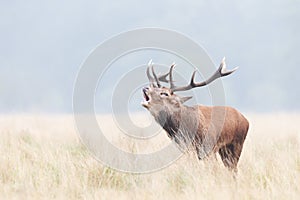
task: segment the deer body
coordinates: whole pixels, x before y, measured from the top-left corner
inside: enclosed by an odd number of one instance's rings
[[[147,70],[147,74],[150,81],[150,87],[144,88],[143,90],[145,101],[141,104],[148,109],[155,119],[163,128],[167,133],[169,137],[182,147],[192,147],[197,153],[197,155],[200,160],[218,152],[224,164],[228,169],[236,171],[237,169],[237,165],[248,130],[249,124],[246,118],[234,108],[222,106],[206,106],[198,105],[190,107],[183,104],[183,103],[192,97],[181,97],[173,93],[176,91],[180,91],[187,90],[205,85],[222,76],[226,76],[234,71],[226,71],[225,65],[225,61],[223,60],[218,71],[209,79],[207,81],[200,83],[194,83],[195,72],[194,71],[190,85],[183,87],[174,87],[172,73],[174,65],[172,65],[169,73],[160,77],[157,77],[152,67],[152,72],[154,79],[149,72],[149,66]],[[170,88],[162,87],[159,81],[170,82]],[[157,86],[153,84],[156,79]],[[165,80],[168,75],[170,80]]]

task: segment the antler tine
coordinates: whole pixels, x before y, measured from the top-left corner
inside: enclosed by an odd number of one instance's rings
[[[166,83],[170,82],[167,80],[168,75],[169,77],[169,71],[168,73],[161,75],[158,77],[159,81],[161,81]]]
[[[155,73],[153,65],[153,63],[151,67],[152,73],[153,75],[158,87],[160,88],[161,86],[159,79]]]
[[[170,68],[169,75],[170,87],[171,91],[174,87],[175,88],[174,82],[173,79],[173,70],[176,65],[177,64],[173,63]]]
[[[235,68],[231,70],[227,70],[226,68],[225,57],[224,57],[217,71],[209,78],[205,81],[199,83],[195,83],[194,80],[195,75],[197,71],[195,70],[192,75],[191,81],[189,85],[181,87],[176,87],[170,90],[174,91],[172,92],[179,91],[184,91],[189,90],[196,87],[201,87],[206,85],[221,77],[227,76],[228,75],[232,73],[238,69],[238,67]]]
[[[232,73],[238,69],[238,67],[235,67],[235,68],[231,70],[227,70],[226,67],[225,57],[224,56],[220,65],[219,70],[221,67],[220,74],[222,74],[222,76],[226,76]]]
[[[151,86],[155,85],[154,84],[154,78],[151,76],[150,71],[150,67],[152,64],[152,58],[148,63],[148,65],[146,73],[149,80]]]
[[[207,80],[201,83],[204,85],[206,85],[221,77],[224,77],[232,73],[238,69],[238,67],[235,68],[231,70],[228,70],[226,69],[225,56],[222,60],[222,61],[217,71]],[[198,84],[196,84],[196,87],[199,87]],[[200,83],[199,85],[202,86]]]
[[[161,85],[159,81],[161,81],[167,83],[170,81],[168,80],[167,79],[168,75],[169,77],[169,72],[165,73],[167,74],[159,75],[158,78],[154,71],[153,67],[153,63],[151,59],[148,63],[148,65],[146,73],[149,80],[153,87],[154,83],[154,81],[157,79],[155,78],[156,76],[158,80],[158,84]],[[152,71],[152,74],[155,76],[153,77],[150,72],[150,67]]]
[[[171,68],[175,67],[176,65],[174,61],[173,64],[171,66],[170,70],[168,70],[170,71],[165,74],[161,75],[158,77],[159,81],[166,82],[164,83],[168,83],[171,81],[166,79],[168,78],[166,77],[170,76],[170,73],[172,73],[172,69]]]

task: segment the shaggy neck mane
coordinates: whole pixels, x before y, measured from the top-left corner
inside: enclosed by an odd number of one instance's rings
[[[199,116],[198,109],[194,107],[182,106],[180,108],[175,111],[171,111],[167,109],[160,110],[156,115],[154,115],[155,120],[160,124],[167,133],[170,138],[175,140],[175,142],[179,143],[184,142],[186,143],[188,138],[190,140],[188,141],[194,140],[197,135],[200,125],[197,116]]]

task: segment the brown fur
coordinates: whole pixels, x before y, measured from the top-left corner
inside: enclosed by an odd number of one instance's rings
[[[238,162],[240,157],[244,141],[248,132],[249,124],[246,118],[234,108],[221,106],[215,106],[209,107],[200,105],[189,107],[183,104],[186,99],[175,94],[168,88],[149,87],[144,89],[145,99],[143,106],[148,109],[155,119],[164,129],[168,134],[168,136],[181,146],[184,144],[191,147],[196,150],[199,159],[205,158],[218,152],[224,164],[228,169],[236,171]]]
[[[210,126],[211,128],[205,127],[209,129],[208,134],[213,137],[213,140],[216,140],[215,145],[212,150],[213,154],[218,152],[225,166],[232,170],[236,170],[237,166],[241,153],[244,141],[246,137],[248,131],[249,125],[248,120],[240,113],[236,109],[229,107],[216,106],[212,107],[204,106],[198,106],[199,112],[203,114],[204,118],[202,123],[206,126]],[[204,133],[199,129],[198,134],[201,135]]]

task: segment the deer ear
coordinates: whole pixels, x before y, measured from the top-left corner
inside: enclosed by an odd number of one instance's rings
[[[183,103],[191,99],[192,97],[193,96],[189,96],[187,97],[180,97],[180,102]]]

